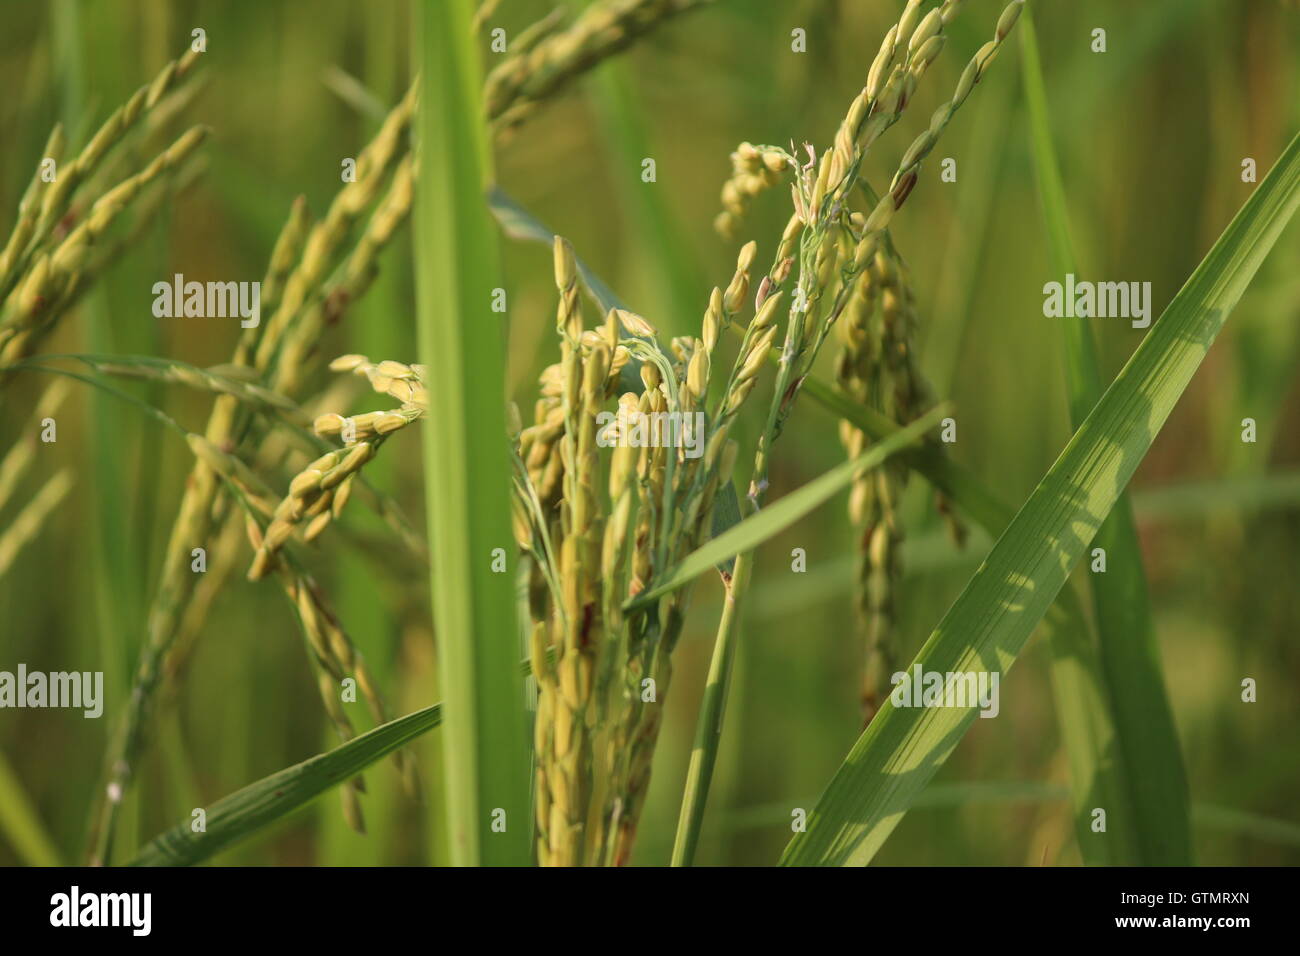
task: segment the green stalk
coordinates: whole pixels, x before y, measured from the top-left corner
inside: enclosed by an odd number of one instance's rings
[[[714,650],[697,724],[671,862],[673,866],[688,866],[692,863],[699,839],[707,797],[717,757],[730,674],[736,651],[740,613],[739,596],[746,594],[752,568],[752,551],[737,555],[731,579],[727,584],[723,611],[720,618]]]
[[[441,690],[446,709],[445,772],[449,841],[454,864],[524,864],[529,860],[530,828],[527,732],[522,681],[515,666],[517,631],[511,574],[491,572],[492,551],[499,547],[512,554],[510,471],[506,441],[502,327],[490,308],[492,291],[501,284],[493,228],[481,188],[488,180],[489,154],[482,122],[481,71],[470,26],[473,12],[471,0],[424,0],[419,5],[418,56],[422,66],[418,134],[420,154],[415,226],[417,273],[418,351],[428,374],[430,408],[424,445],[424,474],[430,539],[436,566],[430,575]]]
[[[726,697],[735,653],[741,602],[747,594],[751,573],[752,549],[738,553],[727,586],[723,615],[720,620],[696,729],[672,859],[673,866],[691,866],[698,843],[709,789],[717,756]],[[766,425],[759,439],[750,488],[741,506],[746,519],[752,519],[759,513],[768,485],[767,479],[771,445],[776,440],[778,423],[793,372],[792,344],[802,340],[804,325],[807,321],[807,310],[791,308],[785,347],[782,351]]]
[[[1131,792],[1132,811],[1143,863],[1150,865],[1191,865],[1192,859],[1189,792],[1176,729],[1164,685],[1161,664],[1150,613],[1147,584],[1129,495],[1122,493],[1091,544],[1106,551],[1107,571],[1093,575],[1091,590],[1098,632],[1101,664],[1114,713],[1124,777]],[[1037,182],[1054,266],[1059,278],[1077,271],[1064,187],[1054,146],[1032,12],[1026,8],[1021,28],[1022,62]],[[1103,386],[1095,343],[1086,319],[1064,320],[1065,344],[1070,413],[1073,427],[1078,429],[1101,397]]]
[[[761,491],[746,500],[747,517],[696,550],[657,584],[635,599],[643,604],[650,596],[681,584],[735,554],[731,576],[725,577],[726,595],[696,729],[672,860],[673,866],[690,866],[698,845],[706,802],[718,753],[729,681],[736,653],[741,604],[748,591],[754,549],[847,486],[856,474],[877,466],[932,429],[948,410],[941,405],[854,459],[841,464],[766,509],[760,509]],[[777,392],[773,405],[783,392]]]

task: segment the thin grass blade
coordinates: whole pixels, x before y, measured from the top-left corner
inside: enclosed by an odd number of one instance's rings
[[[917,441],[941,420],[946,411],[941,405],[854,459],[842,463],[760,511],[732,526],[691,553],[652,586],[625,605],[625,611],[644,605],[683,586],[702,574],[739,554],[751,551],[809,513],[849,485],[861,472],[877,466],[899,451]]]

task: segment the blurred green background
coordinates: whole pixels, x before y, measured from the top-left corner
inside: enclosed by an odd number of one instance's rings
[[[321,215],[339,185],[340,159],[356,155],[411,80],[407,2],[62,1],[0,4],[0,202],[7,228],[51,125],[61,118],[78,147],[112,109],[187,46],[192,28],[207,30],[204,89],[180,121],[211,126],[204,173],[66,321],[45,352],[143,352],[205,365],[228,361],[238,331],[231,323],[153,318],[151,284],[181,271],[190,279],[257,279],[296,194]],[[1132,486],[1165,674],[1191,782],[1197,862],[1211,864],[1300,863],[1300,641],[1300,271],[1300,229],[1291,227],[1258,277],[1139,471]],[[731,278],[736,249],[710,228],[738,142],[828,145],[901,3],[890,0],[723,0],[670,23],[580,80],[496,145],[496,180],[666,335],[697,328],[710,288]],[[1300,124],[1300,11],[1273,0],[1043,0],[1034,7],[1081,270],[1089,278],[1151,282],[1158,315],[1253,188],[1240,180],[1242,158],[1255,158],[1261,177]],[[78,862],[107,736],[130,681],[190,452],[132,408],[77,387],[15,500],[22,504],[62,466],[74,468],[76,488],[0,582],[0,669],[104,670],[109,699],[100,721],[69,711],[0,711],[6,819],[29,804],[62,862]],[[1016,43],[1011,42],[944,136],[892,231],[917,288],[924,366],[938,394],[952,396],[960,429],[952,452],[1009,502],[1023,501],[1069,437],[1060,324],[1042,316],[1042,283],[1053,280],[1030,159]],[[790,809],[810,806],[857,736],[860,645],[853,617],[854,539],[841,497],[761,549],[699,862],[771,864],[789,837]],[[334,745],[289,608],[274,587],[232,578],[205,608],[184,668],[169,686],[125,817],[121,847],[131,848],[232,790]],[[1003,685],[1001,718],[978,722],[876,859],[887,864],[1077,863],[1045,653],[1036,640]],[[429,794],[423,807],[407,800],[387,763],[368,771],[367,837],[347,831],[332,793],[261,838],[218,856],[217,863],[367,864],[440,862],[437,730],[416,744]],[[399,714],[433,702],[434,664],[424,572],[393,572],[327,534],[307,558]],[[666,863],[721,591],[712,581],[701,587],[680,648],[637,863]],[[949,546],[923,481],[910,482],[899,649],[909,659],[974,570],[989,541],[974,536],[963,554]],[[540,368],[554,360],[552,258],[543,246],[503,241],[509,293],[509,388],[527,417]],[[329,334],[323,351],[413,361],[415,332],[409,231],[383,254],[381,279]],[[901,124],[872,151],[868,176],[880,185],[993,27],[1000,0],[969,0]],[[776,448],[773,499],[842,460],[835,420],[804,400]],[[418,435],[403,433],[366,472],[422,525]],[[0,453],[20,438],[45,381],[28,374],[0,392]],[[783,188],[758,200],[741,231],[768,261],[790,210]],[[210,399],[184,389],[126,385],[200,431]],[[1092,321],[1109,380],[1144,334],[1118,319]],[[505,0],[487,23],[513,36],[551,9],[549,0]],[[0,864],[33,861],[0,827]],[[957,159],[958,182],[939,182],[940,158]],[[1242,678],[1257,679],[1258,703],[1240,702]],[[1243,417],[1258,421],[1258,443],[1239,440]],[[1093,28],[1107,29],[1107,53],[1090,52]],[[793,547],[807,550],[808,572],[791,572]],[[657,183],[641,182],[642,158],[656,159]],[[807,30],[807,53],[790,51],[793,28]],[[359,508],[346,521],[377,527]]]

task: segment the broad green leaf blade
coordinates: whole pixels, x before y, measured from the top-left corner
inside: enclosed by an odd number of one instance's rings
[[[714,537],[689,555],[647,589],[626,604],[624,609],[630,611],[681,587],[712,568],[739,554],[751,551],[813,510],[846,487],[865,470],[875,467],[903,448],[917,441],[941,420],[947,409],[941,405],[854,459],[844,462]]]
[[[379,726],[334,749],[257,781],[207,807],[205,832],[192,832],[190,820],[183,821],[155,838],[141,850],[130,865],[143,866],[183,866],[198,863],[285,817],[442,722],[442,706],[436,704]]]
[[[933,672],[1004,671],[1011,666],[1151,445],[1233,308],[1300,203],[1300,140],[1297,136],[1194,272],[1066,447],[922,649],[915,662]],[[804,833],[796,834],[781,858],[786,865],[860,865],[868,862],[977,716],[974,708],[897,708],[890,700],[867,728],[821,797]]]
[[[506,425],[502,323],[490,308],[493,290],[501,285],[494,229],[478,185],[487,183],[489,155],[482,119],[480,67],[471,26],[471,0],[422,0],[418,41],[422,73],[418,131],[420,165],[415,210],[419,355],[428,372],[429,411],[424,446],[424,472],[431,552],[436,556],[431,585],[441,696],[446,708],[445,776],[448,834],[454,864],[525,864],[531,859],[528,743],[523,684],[514,665],[519,653],[511,575],[492,573],[493,550],[513,551]],[[505,812],[505,832],[492,832],[497,809]]]
[[[1091,576],[1091,586],[1101,661],[1118,736],[1123,779],[1129,788],[1133,825],[1141,850],[1139,862],[1149,865],[1190,865],[1192,861],[1190,801],[1179,741],[1165,690],[1159,652],[1151,619],[1146,582],[1131,501],[1122,493],[1092,543],[1106,553],[1107,571]],[[1021,26],[1022,63],[1036,177],[1057,281],[1078,272],[1064,188],[1054,146],[1032,12],[1026,8]],[[1064,331],[1070,412],[1073,426],[1078,429],[1101,395],[1102,380],[1096,348],[1086,318],[1061,319]]]
[[[1057,717],[1069,764],[1075,827],[1084,861],[1098,865],[1130,862],[1137,857],[1136,837],[1129,824],[1129,792],[1116,764],[1117,741],[1107,696],[1080,601],[1072,588],[1063,589],[1047,616],[1047,639],[1051,657],[1051,674]],[[1011,521],[1014,513],[985,488],[975,475],[931,445],[902,450],[900,458],[947,495],[992,536],[999,536]],[[878,441],[894,433],[898,427],[880,414],[853,401],[837,389],[810,377],[803,389],[834,414],[848,420]],[[1089,833],[1091,809],[1100,804],[1115,809],[1108,842],[1084,840]]]

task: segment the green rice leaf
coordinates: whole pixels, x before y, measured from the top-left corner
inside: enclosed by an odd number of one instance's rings
[[[424,447],[424,474],[431,551],[436,557],[431,586],[441,696],[446,708],[445,782],[447,801],[447,837],[454,864],[523,865],[531,859],[528,740],[523,683],[514,665],[520,654],[511,574],[493,572],[493,552],[514,553],[510,503],[511,468],[507,450],[502,324],[490,307],[494,289],[502,286],[494,228],[479,187],[488,180],[490,157],[482,121],[482,83],[469,0],[425,0],[419,6],[422,73],[418,129],[420,165],[415,210],[418,352],[428,371],[429,412]]]
[[[1130,792],[1133,826],[1141,851],[1139,862],[1149,865],[1191,865],[1192,859],[1189,791],[1178,738],[1165,688],[1132,506],[1127,494],[1121,494],[1092,544],[1106,552],[1107,571],[1092,575],[1091,587],[1101,663],[1118,738],[1122,775]],[[1022,64],[1036,177],[1057,279],[1078,273],[1064,188],[1054,146],[1032,12],[1026,8],[1021,26]],[[1086,318],[1063,319],[1070,412],[1073,426],[1079,427],[1102,394],[1102,380],[1096,348]]]
[[[915,659],[924,670],[944,673],[982,670],[1004,672],[1011,666],[1137,468],[1237,302],[1300,203],[1300,139],[1295,138],[1179,292],[1040,483]],[[951,753],[976,716],[975,708],[898,708],[890,701],[883,707],[850,752],[810,815],[807,831],[795,835],[781,858],[786,865],[861,865],[867,863],[904,815],[915,797]]]
[[[254,782],[206,808],[206,831],[194,833],[189,820],[179,823],[144,846],[129,865],[138,866],[183,866],[196,864],[245,839],[295,811],[442,722],[442,704],[435,704],[382,725],[336,748]]]
[[[917,441],[941,420],[947,409],[941,405],[852,460],[844,462],[765,508],[725,530],[686,557],[651,586],[625,605],[625,611],[641,606],[683,586],[710,569],[739,554],[749,552],[806,515],[845,488],[863,471],[877,466],[905,447]]]

